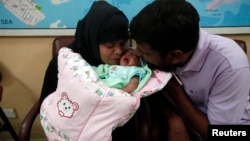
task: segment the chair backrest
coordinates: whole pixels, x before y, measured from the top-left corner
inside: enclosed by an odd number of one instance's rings
[[[0,103],[2,99],[3,87],[1,84],[0,82]]]
[[[74,39],[74,36],[66,36],[64,37],[58,37],[54,39],[53,43],[52,47],[53,45],[52,50],[52,56],[56,56],[58,53],[59,49],[63,47],[67,47]]]
[[[242,40],[236,39],[234,39],[235,42],[239,44],[239,46],[243,49],[245,53],[247,53],[247,49],[246,42]]]
[[[3,87],[1,84],[2,78],[2,73],[0,71],[0,103],[2,99]]]

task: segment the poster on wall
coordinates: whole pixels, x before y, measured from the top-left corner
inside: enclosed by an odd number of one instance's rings
[[[76,25],[78,21],[84,17],[95,0],[0,0],[0,36],[55,36],[74,35]],[[196,7],[200,15],[201,19],[200,23],[201,27],[214,33],[222,34],[233,33],[250,33],[250,0],[187,0]],[[142,8],[154,0],[106,0],[106,1],[122,10],[130,21]]]

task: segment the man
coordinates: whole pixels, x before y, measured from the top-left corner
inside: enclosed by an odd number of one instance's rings
[[[232,40],[221,36],[210,34],[199,28],[199,16],[197,10],[189,3],[183,0],[156,0],[144,8],[132,19],[130,27],[131,37],[136,40],[138,53],[144,60],[148,62],[149,66],[167,71],[171,71],[177,76],[172,78],[166,86],[165,90],[172,99],[189,125],[206,140],[208,133],[208,124],[250,124],[250,102],[249,98],[250,82],[250,75],[248,58],[241,48]],[[178,78],[180,81],[178,84]]]

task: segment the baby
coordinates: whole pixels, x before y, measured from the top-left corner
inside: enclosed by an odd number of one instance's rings
[[[136,92],[141,89],[151,76],[151,71],[148,67],[136,54],[135,50],[131,48],[129,48],[123,55],[120,59],[120,65],[114,65],[102,64],[98,66],[93,68],[97,73],[100,79],[104,82],[110,87],[114,88],[118,88],[129,93],[133,93]]]

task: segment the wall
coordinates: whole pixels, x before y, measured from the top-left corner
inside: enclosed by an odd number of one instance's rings
[[[3,75],[2,85],[4,86],[4,90],[3,99],[0,104],[2,108],[9,107],[14,107],[17,113],[18,118],[14,119],[9,119],[18,134],[20,125],[23,119],[32,106],[37,100],[39,97],[45,71],[49,61],[51,58],[51,47],[54,37],[0,37],[0,70]],[[33,127],[31,138],[36,139],[40,139],[45,138],[39,122],[38,118],[37,118]],[[248,57],[250,61],[250,35],[227,35],[228,37],[236,39],[241,39],[247,41],[248,51]],[[7,133],[0,133],[0,140],[4,140],[6,138],[10,138],[10,135]]]
[[[14,127],[17,133],[18,133],[22,120],[35,102],[39,97],[43,79],[46,68],[48,63],[51,58],[51,46],[53,37],[0,37],[0,70],[3,76],[2,84],[4,88],[3,98],[1,103],[1,107],[14,107],[19,118],[15,119],[10,119],[10,121]],[[37,117],[33,130],[31,138],[45,138],[43,133],[39,122]],[[10,137],[8,133],[0,132],[0,140],[6,137]]]

